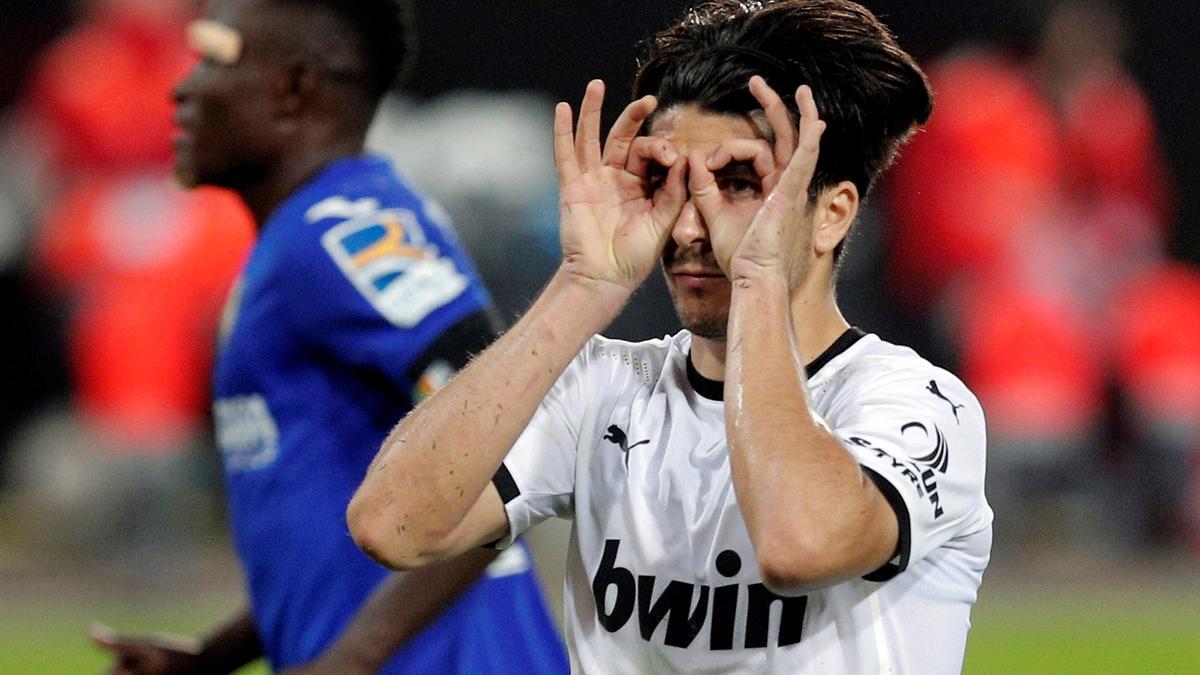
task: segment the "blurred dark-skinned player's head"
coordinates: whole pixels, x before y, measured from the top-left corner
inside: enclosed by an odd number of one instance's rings
[[[188,40],[201,60],[174,89],[180,132],[176,140],[176,173],[186,185],[210,184],[242,190],[260,183],[283,163],[316,164],[324,157],[358,152],[381,98],[398,80],[412,49],[410,13],[402,0],[215,0],[208,4],[203,18],[189,28]]]

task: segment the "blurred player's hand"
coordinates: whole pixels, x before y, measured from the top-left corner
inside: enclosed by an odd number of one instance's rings
[[[613,126],[603,148],[600,139],[600,119],[605,87],[598,79],[589,84],[581,105],[577,129],[572,130],[572,114],[569,104],[559,103],[555,111],[555,154],[560,191],[561,235],[565,269],[576,277],[630,292],[638,287],[656,265],[671,228],[686,200],[684,161],[665,139],[637,136],[643,123],[658,105],[654,96],[646,96],[628,105]]]
[[[807,238],[808,228],[803,226],[802,219],[808,211],[808,189],[814,173],[825,123],[820,120],[811,89],[805,84],[795,94],[801,117],[798,129],[793,126],[782,99],[760,76],[750,80],[750,90],[762,106],[775,137],[773,146],[761,140],[732,140],[724,143],[707,156],[697,153],[689,159],[689,190],[708,227],[715,257],[722,270],[733,280],[751,277],[765,272],[784,272],[791,287],[799,283],[807,253],[801,249]],[[735,203],[739,192],[721,186],[715,174],[732,162],[751,162],[760,180],[759,194],[766,195],[749,225],[741,229]]]
[[[116,663],[107,671],[108,675],[175,675],[206,673],[200,640],[186,637],[160,634],[135,637],[118,636],[114,631],[101,624],[94,624],[88,628],[88,635],[95,644],[113,653],[116,657]]]

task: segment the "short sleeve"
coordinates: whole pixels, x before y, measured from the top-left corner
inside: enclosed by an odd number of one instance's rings
[[[305,214],[309,221],[291,247],[280,285],[295,332],[326,358],[381,375],[406,394],[421,388],[420,376],[427,373],[432,382],[439,373],[415,366],[447,336],[475,347],[491,338],[487,330],[474,330],[481,322],[466,319],[485,312],[491,303],[473,267],[454,239],[427,216],[421,202],[414,199],[403,206],[381,207],[372,198],[348,203],[365,205],[337,212],[319,202]],[[481,332],[481,336],[455,334],[459,332]]]
[[[528,529],[551,517],[569,517],[573,514],[578,446],[583,415],[586,405],[584,398],[587,347],[560,377],[538,408],[530,422],[505,458],[493,481],[503,502],[509,523],[509,534],[494,545],[501,548],[509,545]]]
[[[986,437],[982,411],[976,399],[958,379],[942,370],[908,372],[859,392],[833,425],[836,434],[895,509],[900,528],[897,555],[883,567],[864,578],[874,581],[888,580],[957,537],[973,533],[990,526],[991,513],[983,494]]]

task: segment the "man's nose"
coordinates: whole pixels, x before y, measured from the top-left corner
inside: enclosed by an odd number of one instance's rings
[[[674,242],[680,247],[684,247],[708,240],[708,229],[693,199],[689,198],[685,203],[672,229],[671,236]]]
[[[196,64],[179,80],[175,83],[171,90],[171,99],[177,104],[182,103],[190,95],[192,82],[196,75],[196,71],[200,66]]]

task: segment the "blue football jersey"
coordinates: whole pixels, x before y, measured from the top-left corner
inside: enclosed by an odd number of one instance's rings
[[[388,572],[358,550],[348,533],[344,515],[347,504],[388,431],[419,398],[439,386],[463,363],[465,339],[476,352],[486,344],[487,330],[476,328],[491,302],[472,265],[436,211],[401,183],[385,159],[366,156],[336,161],[287,199],[266,222],[226,308],[214,376],[214,414],[224,467],[233,539],[241,560],[256,622],[269,660],[276,669],[308,662],[333,643]],[[440,673],[565,673],[566,656],[543,605],[526,550],[494,562],[484,577],[398,653],[383,672]]]

